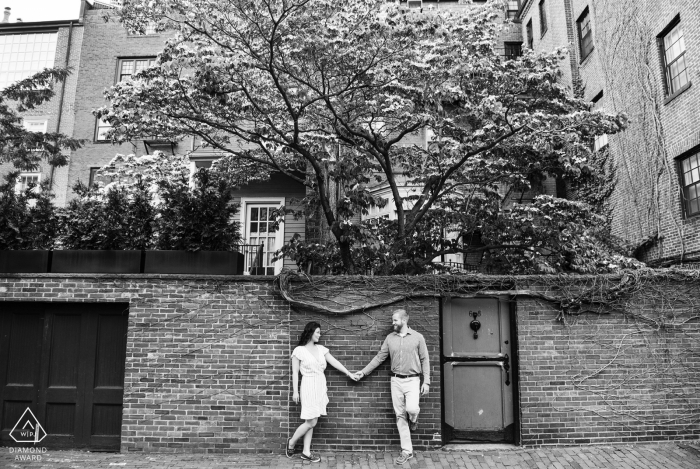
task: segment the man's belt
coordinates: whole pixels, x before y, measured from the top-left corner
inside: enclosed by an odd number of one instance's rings
[[[393,373],[392,372],[392,376],[395,377],[403,379],[407,378],[418,377],[420,376],[420,374],[404,375]]]

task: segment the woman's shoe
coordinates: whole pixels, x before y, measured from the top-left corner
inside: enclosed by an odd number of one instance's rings
[[[317,455],[313,453],[309,455],[307,455],[302,452],[300,458],[303,460],[311,462],[320,462],[321,458]]]
[[[295,452],[295,450],[293,446],[291,449],[289,444],[291,439],[292,438],[288,438],[287,440],[286,447],[286,457],[291,458],[294,456]]]

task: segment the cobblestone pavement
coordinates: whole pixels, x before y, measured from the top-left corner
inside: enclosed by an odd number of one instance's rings
[[[404,466],[393,465],[393,459],[399,453],[333,453],[321,454],[321,463],[304,462],[297,458],[288,459],[282,455],[261,454],[247,455],[99,453],[72,451],[49,451],[41,456],[41,461],[17,461],[16,456],[27,457],[10,451],[10,448],[0,448],[0,468],[41,468],[64,469],[82,468],[97,469],[116,469],[120,467],[141,469],[160,468],[193,469],[220,468],[261,468],[356,469],[388,469],[402,467],[434,469],[456,468],[487,469],[507,468],[570,469],[608,468],[613,469],[657,469],[700,468],[700,446],[688,444],[652,444],[627,446],[596,446],[525,449],[515,448],[511,449],[419,452]]]

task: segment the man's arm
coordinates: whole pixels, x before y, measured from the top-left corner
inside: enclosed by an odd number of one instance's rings
[[[360,372],[364,377],[370,373],[386,360],[389,354],[388,337],[384,341],[380,350],[377,354],[367,366]]]
[[[423,384],[430,385],[430,365],[427,346],[426,345],[424,337],[421,336],[418,353],[421,364],[421,369],[423,376]]]

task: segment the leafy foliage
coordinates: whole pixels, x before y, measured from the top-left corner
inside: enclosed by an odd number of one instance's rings
[[[22,118],[18,113],[33,109],[49,101],[55,95],[54,84],[64,81],[70,73],[70,69],[52,68],[47,68],[34,75],[9,86],[0,91],[0,163],[12,163],[15,168],[28,171],[34,171],[42,161],[46,161],[53,166],[62,166],[67,164],[67,158],[66,151],[77,150],[81,145],[83,140],[75,139],[58,132],[33,132],[26,130],[22,124]]]
[[[240,241],[239,223],[231,221],[239,206],[233,203],[233,187],[228,179],[219,177],[213,172],[201,168],[193,175],[194,187],[189,190],[187,179],[164,179],[159,182],[159,195],[162,201],[159,207],[157,249],[197,251],[201,250],[224,251],[233,250]]]
[[[67,249],[124,250],[140,250],[152,248],[154,241],[155,208],[152,204],[152,196],[143,182],[137,182],[129,189],[122,187],[112,187],[102,193],[95,187],[90,188],[79,182],[73,188],[78,197],[71,200],[62,215],[61,245]]]
[[[20,192],[14,191],[19,173],[11,171],[5,178],[5,182],[0,185],[0,246],[0,250],[53,249],[59,228],[59,220],[57,210],[53,203],[53,195],[48,188],[48,181],[42,182],[38,187],[34,184],[30,184],[26,189]]]
[[[164,249],[196,251],[201,250],[221,251],[234,250],[240,239],[238,223],[232,220],[239,207],[233,201],[233,186],[228,178],[215,171],[201,169],[193,175],[191,180],[187,158],[167,158],[161,152],[141,157],[118,155],[108,165],[97,171],[97,183],[89,187],[79,182],[72,188],[77,196],[64,208],[55,208],[46,182],[42,183],[40,192],[33,185],[19,193],[15,191],[17,172],[11,173],[0,189],[0,249],[55,249],[133,250]]]
[[[239,224],[232,220],[240,205],[233,203],[233,192],[236,187],[235,183],[244,181],[246,172],[243,167],[239,174],[244,178],[239,180],[231,176],[232,169],[220,170],[218,165],[209,170],[202,168],[191,174],[189,159],[185,156],[166,156],[162,151],[157,151],[152,155],[137,156],[117,154],[110,163],[96,172],[101,192],[108,192],[116,187],[137,194],[146,191],[153,195],[149,203],[154,206],[152,246],[157,249],[196,251],[200,250],[223,251],[233,250],[240,241]]]
[[[155,133],[173,139],[194,135],[242,166],[282,172],[308,187],[303,211],[307,216],[320,211],[334,239],[329,243],[302,243],[298,238],[282,250],[302,264],[327,265],[334,272],[418,273],[432,270],[433,259],[446,254],[484,252],[505,270],[542,272],[607,270],[617,265],[599,236],[595,209],[582,204],[541,198],[530,207],[513,202],[513,194],[537,189],[548,177],[570,182],[590,180],[597,171],[590,144],[595,135],[619,133],[626,126],[626,116],[591,111],[590,106],[560,83],[560,65],[566,57],[564,49],[538,55],[530,51],[515,60],[506,60],[496,52],[501,10],[495,2],[458,11],[407,11],[398,4],[376,0],[276,0],[252,1],[176,0],[160,2],[133,0],[124,3],[119,19],[129,28],[137,31],[150,22],[178,32],[166,45],[155,65],[105,93],[112,103],[96,113],[113,125],[112,137],[118,141]],[[396,210],[396,220],[371,224],[353,221],[383,201],[373,188],[387,187]],[[409,144],[415,136],[428,136],[428,146]],[[467,241],[480,234],[478,246]]]

